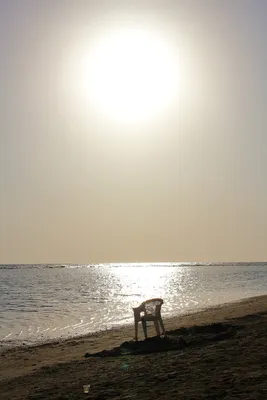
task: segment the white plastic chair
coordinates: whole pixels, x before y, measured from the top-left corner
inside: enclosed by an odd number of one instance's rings
[[[163,299],[159,298],[155,298],[144,301],[140,306],[133,308],[134,315],[135,331],[135,340],[138,341],[138,322],[142,322],[145,339],[147,339],[147,328],[146,324],[149,320],[154,322],[155,329],[158,336],[160,335],[160,327],[161,327],[163,335],[165,335],[165,330],[161,315],[161,307],[163,303]]]

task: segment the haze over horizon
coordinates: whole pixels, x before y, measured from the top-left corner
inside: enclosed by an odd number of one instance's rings
[[[53,2],[28,0],[0,0],[0,86],[0,263],[73,263],[199,261],[266,261],[267,225],[267,44],[267,2],[263,0],[188,1],[162,0],[123,1],[57,0]]]

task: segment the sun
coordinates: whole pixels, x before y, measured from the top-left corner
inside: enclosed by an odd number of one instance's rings
[[[76,56],[73,80],[75,82],[76,96],[83,107],[93,109],[94,113],[108,120],[131,123],[150,120],[165,112],[177,98],[177,93],[181,87],[182,73],[175,51],[165,37],[156,32],[135,27],[111,29],[80,47],[79,52]]]

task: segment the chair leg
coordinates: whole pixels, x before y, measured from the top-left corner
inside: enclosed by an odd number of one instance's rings
[[[142,324],[144,333],[145,339],[147,339],[147,327],[146,322],[143,318],[142,320]]]
[[[156,332],[157,336],[160,336],[159,322],[158,321],[154,321],[154,325]]]
[[[138,322],[135,322],[135,341],[138,341]]]
[[[166,332],[165,331],[164,325],[162,319],[159,319],[159,321],[162,331],[162,332],[165,337]]]

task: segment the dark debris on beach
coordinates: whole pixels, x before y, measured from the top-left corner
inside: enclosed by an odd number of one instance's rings
[[[188,328],[182,328],[168,332],[168,334],[164,337],[152,337],[142,341],[126,341],[119,346],[109,350],[105,350],[95,353],[87,353],[83,356],[86,358],[93,357],[115,357],[129,355],[136,355],[154,353],[178,350],[180,350],[187,346],[197,345],[209,341],[217,341],[224,340],[231,337],[235,334],[237,328],[232,326],[232,325],[220,323],[216,323],[208,325],[200,326],[195,326]]]

